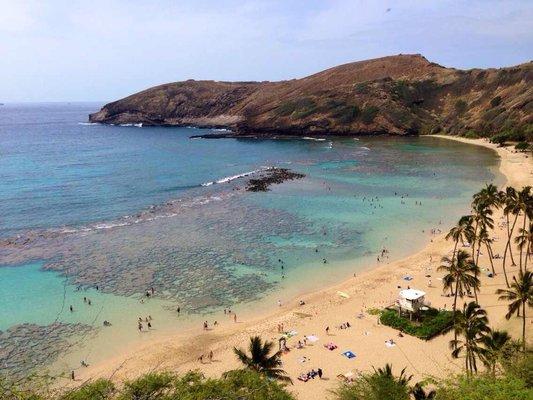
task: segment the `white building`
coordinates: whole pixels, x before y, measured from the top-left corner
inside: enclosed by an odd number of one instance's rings
[[[400,291],[398,299],[398,304],[400,309],[405,310],[412,312],[418,312],[420,308],[424,306],[425,297],[426,293],[420,290],[414,289],[405,289]]]

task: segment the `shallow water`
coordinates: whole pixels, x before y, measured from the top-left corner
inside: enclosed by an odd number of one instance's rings
[[[422,247],[429,239],[431,228],[446,229],[449,222],[467,211],[470,197],[484,183],[500,180],[495,153],[487,149],[435,138],[341,138],[323,141],[305,140],[189,140],[192,129],[120,127],[84,124],[86,115],[99,107],[95,104],[45,104],[37,105],[6,105],[0,109],[0,241],[0,330],[24,323],[47,325],[57,322],[95,327],[97,332],[76,345],[89,361],[100,359],[133,341],[142,340],[137,331],[137,317],[153,316],[155,329],[150,335],[181,329],[224,307],[235,307],[241,312],[271,307],[275,298],[287,299],[299,293],[335,283],[359,269],[377,264],[376,257],[384,246],[394,260]],[[250,193],[242,190],[247,177],[212,185],[201,185],[265,167],[279,165],[307,175],[304,179],[283,183],[264,193]],[[108,320],[114,325],[103,328],[102,321]],[[62,367],[71,369],[72,357]],[[154,287],[155,297],[144,295]],[[177,316],[176,307],[181,306],[182,316]],[[90,298],[90,307],[82,298]]]

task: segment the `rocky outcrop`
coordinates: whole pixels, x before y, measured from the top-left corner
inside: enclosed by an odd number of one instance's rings
[[[509,127],[522,128],[533,124],[533,62],[509,68],[460,70],[446,67],[430,62],[420,55],[399,55],[341,65],[304,78],[278,82],[241,82],[189,81],[165,84],[143,91],[106,105],[99,111],[89,116],[90,121],[111,124],[141,123],[145,125],[213,127],[231,129],[234,135],[342,135],[387,133],[400,135],[439,132],[456,133],[472,130],[484,134],[496,133]]]

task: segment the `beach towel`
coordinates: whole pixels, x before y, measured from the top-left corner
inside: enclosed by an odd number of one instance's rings
[[[341,291],[337,291],[337,294],[342,297],[346,298],[350,298],[350,296],[346,293]]]
[[[410,281],[413,280],[413,277],[409,275],[407,275],[402,278],[406,281]]]
[[[308,336],[307,335],[307,340],[310,342],[315,342],[319,340],[320,339],[316,336],[312,335]]]
[[[386,346],[390,348],[391,347],[393,347],[397,344],[393,343],[392,343],[388,341],[386,341],[385,344]]]
[[[343,355],[349,359],[355,358],[357,356],[351,351],[346,351],[341,354]]]
[[[297,335],[298,333],[297,331],[293,330],[286,332],[282,335],[288,338],[290,338]]]

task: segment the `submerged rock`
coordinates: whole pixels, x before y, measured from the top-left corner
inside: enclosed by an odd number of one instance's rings
[[[306,175],[299,173],[293,172],[288,169],[284,168],[271,168],[263,175],[258,178],[254,178],[249,180],[246,186],[246,190],[251,192],[268,191],[270,185],[283,183],[285,181],[304,178]]]

